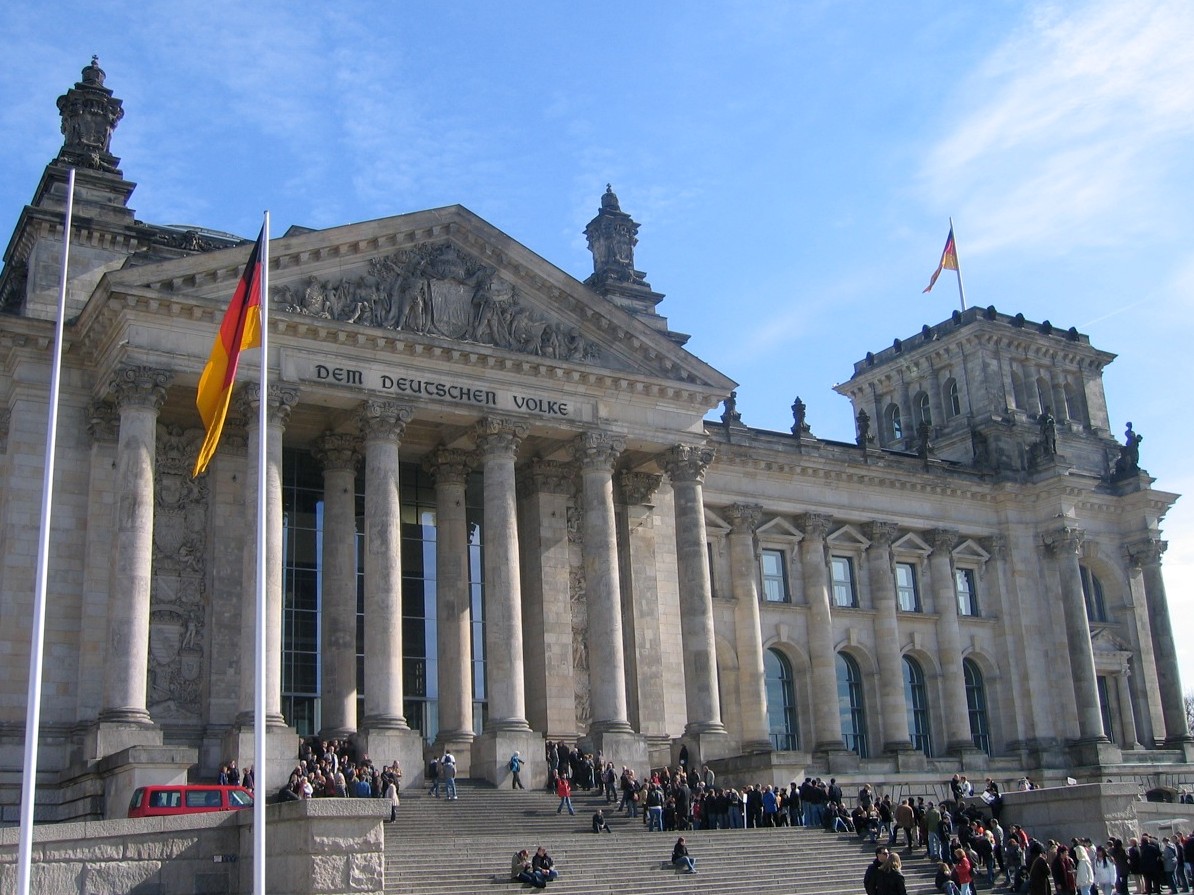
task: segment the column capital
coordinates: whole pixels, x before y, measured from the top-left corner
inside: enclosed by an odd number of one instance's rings
[[[877,521],[871,521],[862,526],[863,533],[874,547],[889,548],[894,541],[900,527],[896,523]]]
[[[113,403],[103,400],[94,400],[88,408],[88,431],[94,441],[98,443],[113,443],[117,441],[119,426],[119,415],[116,407]]]
[[[464,485],[477,462],[476,455],[472,452],[453,449],[440,445],[425,456],[422,462],[422,468],[435,479],[436,484],[449,484]]]
[[[960,535],[956,530],[940,528],[925,532],[925,539],[932,548],[934,555],[941,554],[947,556],[957,543]]]
[[[583,471],[612,472],[618,458],[625,449],[625,440],[605,432],[597,431],[583,432],[573,441],[571,448],[573,457]]]
[[[360,458],[360,439],[358,435],[330,432],[326,432],[313,443],[313,454],[326,471],[340,470],[355,471]]]
[[[984,540],[984,547],[993,558],[1001,561],[1007,559],[1009,552],[1009,548],[1007,538],[1001,534],[995,534]]]
[[[1154,537],[1149,537],[1142,540],[1126,545],[1125,550],[1130,565],[1134,568],[1142,568],[1146,566],[1159,566],[1163,555],[1168,545],[1167,541]]]
[[[173,378],[172,371],[141,365],[120,367],[113,375],[109,382],[109,391],[112,393],[117,410],[129,406],[149,408],[156,412],[164,403],[167,389]]]
[[[517,485],[519,496],[529,496],[533,494],[553,494],[572,496],[575,492],[575,464],[567,462],[546,460],[541,457],[534,457],[520,468]]]
[[[762,505],[755,504],[736,503],[725,508],[724,515],[730,522],[733,533],[740,533],[753,534],[762,516]]]
[[[1044,545],[1051,553],[1059,557],[1065,555],[1080,556],[1086,534],[1084,530],[1069,526],[1062,527],[1043,536]]]
[[[829,532],[833,522],[832,516],[826,514],[806,513],[795,517],[796,526],[809,540],[823,540]]]
[[[367,400],[360,409],[359,424],[364,441],[387,441],[400,442],[404,434],[406,426],[413,416],[412,408],[392,401],[376,400]]]
[[[515,456],[522,441],[526,436],[528,429],[526,425],[497,417],[484,417],[477,422],[475,429],[478,447],[485,455],[508,455],[511,459]]]
[[[280,427],[284,429],[288,422],[291,411],[298,402],[299,390],[293,387],[270,385],[268,389],[267,418],[267,425]],[[238,390],[234,402],[237,406],[237,410],[248,420],[257,418],[261,398],[260,383],[249,381],[242,384]]]
[[[690,445],[678,444],[667,450],[661,457],[661,462],[669,478],[673,483],[686,482],[703,483],[706,470],[715,457],[715,451],[710,445]]]
[[[626,506],[639,506],[649,504],[662,481],[662,476],[658,474],[626,470],[620,470],[616,477],[616,483]]]

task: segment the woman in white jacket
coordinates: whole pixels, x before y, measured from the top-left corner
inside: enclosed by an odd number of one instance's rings
[[[1103,846],[1099,846],[1096,851],[1096,855],[1093,865],[1093,881],[1102,895],[1114,895],[1117,881],[1117,868],[1115,862],[1110,857]],[[1079,876],[1081,876],[1081,865],[1079,865]]]
[[[1072,850],[1075,863],[1075,871],[1077,891],[1081,893],[1089,892],[1095,878],[1093,869],[1087,849],[1078,843]]]

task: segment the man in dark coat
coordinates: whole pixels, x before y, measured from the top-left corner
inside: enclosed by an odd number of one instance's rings
[[[1164,874],[1162,855],[1160,847],[1154,839],[1147,834],[1142,834],[1139,848],[1140,856],[1140,870],[1145,880],[1147,893],[1161,893]]]
[[[877,889],[877,883],[876,874],[879,873],[886,862],[889,852],[887,846],[879,846],[875,852],[875,858],[872,863],[867,868],[864,875],[863,884],[866,895],[876,895]]]

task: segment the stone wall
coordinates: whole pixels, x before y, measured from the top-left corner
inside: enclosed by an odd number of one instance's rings
[[[37,826],[34,833],[32,891],[37,895],[55,895],[74,891],[97,895],[235,895],[252,892],[253,811],[238,811],[169,817]],[[380,895],[384,885],[384,840],[382,822],[388,816],[389,804],[381,800],[327,799],[270,805],[267,811],[267,889],[298,895]],[[0,892],[15,892],[17,880],[18,827],[0,829]]]
[[[1097,844],[1106,842],[1109,837],[1120,837],[1125,843],[1140,832],[1140,822],[1137,816],[1140,788],[1130,783],[1108,783],[1040,788],[1032,791],[1004,792],[1000,821],[1006,830],[1010,824],[1020,824],[1032,836],[1044,842],[1051,838],[1067,844],[1072,837],[1088,837]]]

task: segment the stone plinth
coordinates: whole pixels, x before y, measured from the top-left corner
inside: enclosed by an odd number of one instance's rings
[[[1104,739],[1078,740],[1069,746],[1068,751],[1071,763],[1075,768],[1099,768],[1122,763],[1122,752],[1116,745]]]
[[[1019,824],[1031,831],[1034,837],[1044,841],[1051,838],[1066,842],[1072,837],[1090,837],[1094,843],[1106,842],[1109,837],[1119,837],[1125,842],[1140,831],[1136,811],[1139,788],[1131,783],[1115,784],[1090,784],[1042,788],[1030,791],[1004,792],[1000,820],[1005,829],[1011,824]]]
[[[362,755],[367,755],[376,767],[389,766],[397,758],[403,773],[402,784],[408,786],[421,784],[424,772],[423,745],[421,733],[408,729],[372,729],[366,728],[358,733],[357,742]],[[463,769],[458,766],[458,770],[463,777]]]
[[[688,767],[700,769],[701,765],[714,760],[727,757],[734,751],[734,745],[727,734],[723,732],[708,732],[686,731],[674,745],[674,754],[678,757],[681,749],[686,747],[688,755]]]
[[[197,762],[197,752],[193,748],[157,745],[153,746],[134,746],[108,756],[98,762],[94,770],[103,781],[104,795],[104,818],[109,819],[126,818],[132,794],[136,788],[151,785],[182,784],[187,782],[189,769]]]
[[[288,782],[290,774],[298,763],[299,738],[295,729],[291,727],[268,726],[266,736],[266,770],[264,778],[255,766],[255,739],[253,726],[243,725],[231,729],[224,737],[224,758],[229,761],[234,760],[242,771],[252,766],[256,772],[255,785],[259,791],[270,794],[275,793]]]
[[[143,746],[157,746],[162,744],[162,731],[157,726],[143,724],[100,721],[92,725],[86,733],[84,740],[84,752],[83,756],[85,760],[96,760],[121,753],[132,747]]]
[[[488,730],[471,742],[470,767],[469,776],[475,779],[487,780],[500,788],[509,788],[513,776],[509,768],[509,760],[515,751],[519,751],[522,757],[530,763],[526,766],[533,770],[544,753],[544,740],[542,735],[529,730]],[[531,778],[524,772],[524,784]]]
[[[613,762],[615,769],[619,772],[623,766],[633,768],[639,775],[651,768],[647,738],[641,734],[616,731],[592,731],[586,738],[594,755],[601,753],[604,763]]]

